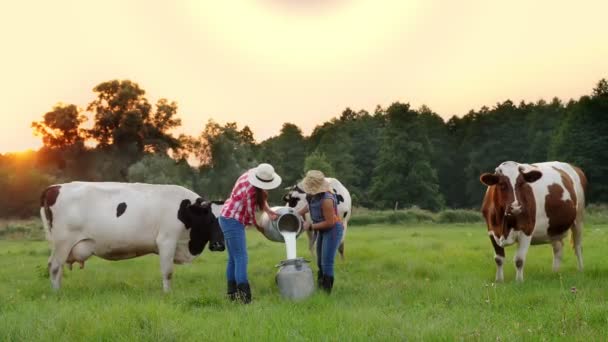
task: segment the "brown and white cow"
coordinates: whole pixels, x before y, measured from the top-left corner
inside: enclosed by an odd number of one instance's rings
[[[555,161],[533,164],[520,164],[511,160],[501,164],[495,169],[495,173],[485,173],[480,176],[480,181],[488,187],[483,201],[482,212],[487,224],[489,237],[495,250],[495,261],[497,266],[496,281],[503,281],[503,265],[505,257],[504,247],[518,242],[518,249],[514,259],[516,268],[516,281],[523,281],[523,271],[526,255],[531,244],[553,244],[553,271],[559,270],[562,257],[563,239],[571,229],[573,247],[577,257],[579,270],[583,270],[582,243],[583,217],[585,201],[586,178],[582,170],[569,164]]]

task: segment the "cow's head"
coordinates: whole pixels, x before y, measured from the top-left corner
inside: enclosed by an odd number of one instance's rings
[[[508,239],[511,227],[515,226],[519,216],[527,215],[526,208],[530,205],[536,205],[530,202],[531,190],[529,183],[533,183],[542,177],[542,173],[534,168],[527,170],[526,166],[513,162],[508,161],[501,164],[495,169],[495,173],[485,173],[480,176],[481,183],[490,187],[486,196],[491,196],[485,200],[491,202],[492,210],[491,217],[485,219],[491,219],[491,224],[494,228],[494,232],[500,240]]]
[[[283,196],[283,200],[288,207],[295,208],[298,210],[303,207],[306,203],[306,194],[298,184],[286,189],[289,191]]]
[[[286,188],[288,192],[283,196],[283,200],[288,207],[294,208],[298,210],[305,206],[307,202],[307,196],[308,196],[299,184],[294,185],[294,186]],[[340,205],[340,203],[344,202],[344,197],[335,190],[337,189],[333,189],[333,192],[336,194],[337,204]]]
[[[211,203],[205,202],[199,198],[193,203],[187,199],[183,200],[178,211],[178,218],[190,231],[189,251],[193,255],[197,255],[201,253],[208,241],[210,242],[209,249],[212,251],[224,251],[225,247],[224,242],[224,237],[219,224],[218,220],[213,213],[211,207]]]

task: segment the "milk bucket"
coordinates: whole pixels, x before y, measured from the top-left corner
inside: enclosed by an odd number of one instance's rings
[[[304,299],[313,294],[315,288],[314,287],[313,272],[309,265],[309,262],[301,258],[284,260],[278,265],[279,269],[276,276],[276,282],[280,292],[283,297],[293,300],[299,300]]]
[[[296,233],[296,237],[302,233],[302,222],[295,209],[288,207],[272,207],[271,209],[276,212],[279,216],[276,220],[270,220],[268,214],[264,212],[261,216],[259,224],[263,229],[262,234],[269,240],[277,242],[285,242],[284,238],[280,231]]]

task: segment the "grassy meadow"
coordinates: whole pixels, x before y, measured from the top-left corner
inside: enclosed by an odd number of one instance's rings
[[[97,341],[306,340],[562,340],[599,341],[608,337],[608,259],[604,251],[608,241],[608,224],[587,224],[584,236],[585,272],[577,273],[575,256],[570,248],[564,251],[564,260],[560,274],[551,272],[552,255],[550,246],[532,246],[527,258],[524,284],[514,283],[513,247],[507,249],[508,263],[505,268],[505,283],[495,285],[493,251],[482,223],[451,224],[423,223],[376,224],[351,227],[347,235],[346,261],[337,261],[335,289],[330,297],[318,292],[310,299],[296,303],[282,300],[274,283],[275,265],[286,256],[284,246],[267,240],[254,230],[248,230],[249,270],[254,302],[247,306],[230,303],[224,298],[225,286],[224,269],[226,254],[206,251],[191,265],[176,266],[171,294],[162,294],[158,256],[152,255],[126,261],[112,262],[92,257],[83,269],[65,270],[62,290],[52,291],[45,271],[49,249],[41,234],[29,231],[36,223],[23,222],[6,223],[0,235],[0,341],[93,340]],[[310,258],[305,237],[298,239],[298,255]]]

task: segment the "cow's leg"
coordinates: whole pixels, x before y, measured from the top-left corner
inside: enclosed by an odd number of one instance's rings
[[[531,243],[531,236],[528,236],[521,232],[518,242],[518,249],[517,253],[514,258],[516,269],[516,281],[523,282],[524,279],[523,275],[524,265],[527,253]]]
[[[344,260],[344,241],[342,241],[339,246],[338,249],[338,251],[340,255],[340,258],[343,262]]]
[[[555,240],[551,242],[553,250],[553,271],[556,272],[559,270],[561,263],[562,259],[563,243],[561,240]]]
[[[53,288],[57,290],[61,287],[61,280],[62,276],[63,266],[67,259],[71,249],[73,242],[66,240],[55,240],[53,244],[53,251],[48,263],[48,267],[51,283]]]
[[[169,239],[162,241],[157,238],[157,244],[159,252],[160,266],[163,279],[163,288],[164,292],[169,292],[171,287],[171,280],[173,275],[174,259],[176,248],[176,240]]]
[[[489,237],[492,243],[495,253],[494,258],[496,265],[497,269],[496,270],[495,280],[496,282],[500,282],[504,281],[504,275],[503,268],[505,257],[505,253],[504,248],[499,246],[496,242],[493,235],[491,234],[490,233]]]
[[[582,272],[583,268],[582,242],[583,222],[581,218],[579,218],[583,215],[579,215],[575,221],[572,230],[572,242],[575,253],[577,258],[578,266],[578,270]]]
[[[343,234],[342,239],[338,248],[338,251],[340,255],[341,260],[344,261],[344,250],[345,238],[347,230],[347,222],[343,223]]]

